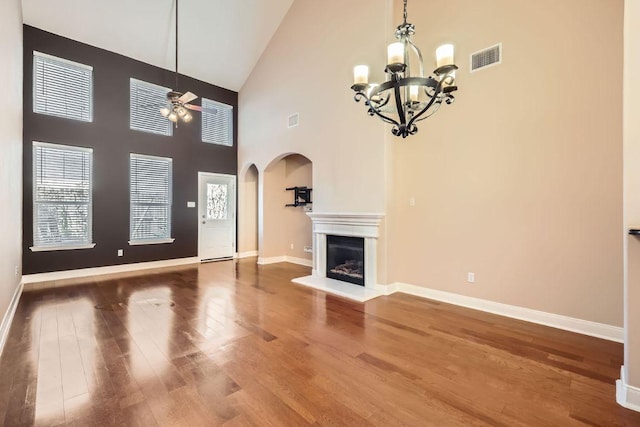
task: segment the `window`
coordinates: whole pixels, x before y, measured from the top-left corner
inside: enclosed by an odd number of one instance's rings
[[[227,210],[228,200],[227,196],[228,184],[221,184],[207,183],[207,219],[222,220],[227,220]]]
[[[32,251],[90,248],[96,245],[92,243],[92,149],[37,142],[33,142],[33,244]]]
[[[93,85],[92,78],[93,67],[48,55],[34,51],[33,64],[33,112],[88,122],[92,122]]]
[[[204,98],[202,98],[202,142],[231,146],[233,145],[233,107],[228,105]]]
[[[174,241],[171,237],[172,174],[172,159],[138,154],[130,154],[130,245],[165,243],[170,243]]]
[[[172,124],[169,120],[161,115],[159,109],[167,103],[167,94],[171,89],[131,78],[130,81],[130,129],[168,136],[172,136],[173,129]]]

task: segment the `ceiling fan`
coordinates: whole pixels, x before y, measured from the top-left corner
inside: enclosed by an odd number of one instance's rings
[[[167,104],[160,108],[161,115],[177,125],[178,121],[181,120],[186,123],[190,122],[193,117],[189,110],[198,111],[204,111],[215,114],[218,110],[210,108],[204,108],[200,106],[191,104],[190,103],[199,97],[191,92],[182,93],[175,91],[171,91],[166,94]],[[175,0],[175,87],[178,87],[178,12],[179,8],[178,6],[179,0]]]
[[[196,97],[198,96],[190,92],[183,93],[175,91],[171,91],[167,93],[167,105],[161,107],[160,112],[162,116],[177,124],[179,119],[187,123],[191,121],[193,117],[188,110],[202,111],[202,107],[188,103],[198,98]]]

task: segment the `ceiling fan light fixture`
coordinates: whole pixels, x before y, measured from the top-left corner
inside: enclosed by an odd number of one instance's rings
[[[179,24],[178,14],[179,6],[178,4],[179,0],[174,0],[175,4],[175,86],[176,90],[170,90],[166,95],[166,106],[159,108],[161,115],[169,120],[177,126],[179,121],[190,122],[193,118],[188,109],[192,109],[200,111],[199,107],[189,104],[199,97],[191,92],[182,93],[177,91],[179,73],[178,62],[179,58],[178,51],[178,45]]]

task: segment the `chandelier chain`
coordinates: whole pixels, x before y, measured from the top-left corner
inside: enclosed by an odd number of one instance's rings
[[[407,1],[409,0],[404,0],[404,11],[403,15],[404,19],[404,24],[407,24],[407,16],[408,18],[407,9]]]

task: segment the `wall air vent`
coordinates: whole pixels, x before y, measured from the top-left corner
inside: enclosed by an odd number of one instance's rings
[[[290,115],[288,118],[288,128],[290,128],[295,127],[299,125],[299,113],[297,113]]]
[[[493,46],[479,51],[471,54],[471,72],[494,65],[500,64],[502,59],[502,44],[500,43]]]

